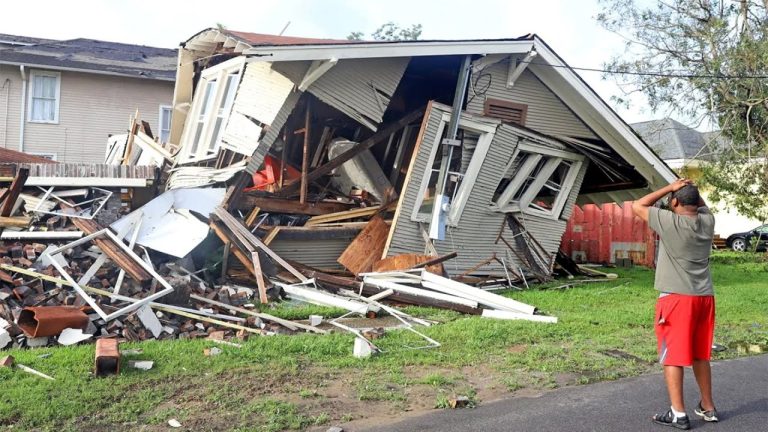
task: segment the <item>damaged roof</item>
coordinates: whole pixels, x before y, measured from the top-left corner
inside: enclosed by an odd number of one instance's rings
[[[0,64],[24,65],[31,67],[39,67],[56,70],[71,70],[83,72],[170,81],[174,81],[175,77],[177,59],[176,50],[95,40],[82,38],[60,41],[41,40],[36,44],[34,38],[0,35],[0,41],[16,37],[16,46],[3,49]]]
[[[631,125],[634,130],[641,135],[646,142],[663,160],[677,159],[688,159],[698,157],[706,143],[701,133],[681,123],[670,118],[635,123]]]

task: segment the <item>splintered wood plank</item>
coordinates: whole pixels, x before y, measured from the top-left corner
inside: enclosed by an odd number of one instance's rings
[[[29,175],[29,169],[25,168],[20,168],[17,173],[7,193],[0,209],[0,216],[6,217],[10,216],[14,206],[20,194]]]
[[[374,272],[380,272],[401,271],[411,269],[423,263],[434,260],[434,256],[427,255],[407,254],[403,254],[383,259],[375,262],[372,268]],[[432,273],[442,275],[443,273],[443,265],[440,263],[426,267],[426,270]]]
[[[382,255],[390,227],[382,217],[376,216],[370,220],[366,226],[350,244],[341,255],[337,261],[357,276],[360,273],[367,272],[371,270],[374,264]]]

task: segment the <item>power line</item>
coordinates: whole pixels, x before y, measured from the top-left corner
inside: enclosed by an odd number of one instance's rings
[[[722,79],[767,79],[768,75],[733,75],[711,74],[696,74],[674,73],[652,72],[639,72],[612,70],[595,68],[579,67],[564,65],[553,65],[546,63],[539,63],[532,61],[525,62],[521,60],[519,63],[526,63],[535,65],[564,68],[581,71],[598,72],[610,74],[644,76],[663,77],[672,78],[699,78]]]

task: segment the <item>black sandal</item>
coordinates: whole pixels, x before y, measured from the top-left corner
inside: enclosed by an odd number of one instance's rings
[[[686,430],[690,429],[690,423],[687,415],[685,416],[676,418],[671,410],[669,410],[663,414],[656,414],[651,418],[655,423],[680,429]]]

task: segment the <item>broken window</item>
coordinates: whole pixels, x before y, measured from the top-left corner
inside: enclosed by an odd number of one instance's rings
[[[181,163],[194,162],[215,157],[221,144],[223,133],[234,102],[244,63],[242,58],[236,58],[204,70],[198,85],[181,142],[182,148]]]
[[[580,168],[583,159],[580,155],[559,150],[521,143],[508,164],[504,176],[497,187],[493,199],[493,206],[495,210],[506,212],[523,212],[557,218],[559,217]]]
[[[488,150],[494,135],[496,125],[482,123],[462,119],[459,124],[458,138],[460,142],[459,146],[454,147],[451,159],[448,168],[446,185],[443,194],[449,198],[449,209],[447,213],[447,222],[452,225],[457,224]],[[443,157],[443,147],[440,143],[447,132],[447,126],[450,119],[450,113],[444,113],[434,142],[433,142],[426,170],[423,176],[419,195],[412,214],[412,220],[416,221],[425,222],[430,220],[436,196],[440,192],[437,184]]]

